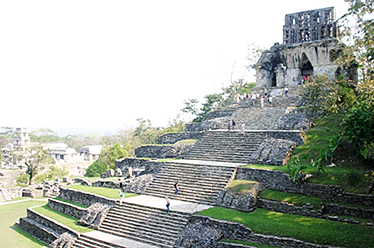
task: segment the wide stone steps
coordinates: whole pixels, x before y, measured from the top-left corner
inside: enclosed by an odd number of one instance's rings
[[[127,203],[125,203],[121,206],[117,206],[111,209],[107,215],[99,230],[123,237],[143,242],[162,247],[173,247],[175,241],[180,232],[186,225],[188,221],[189,215],[187,214],[172,212],[169,213],[165,210]]]
[[[184,156],[185,159],[191,159],[213,161],[231,162],[240,163],[248,163],[252,155],[257,149],[257,148],[262,141],[265,135],[260,132],[256,133],[251,133],[247,132],[243,133],[238,131],[207,131],[205,135],[197,142],[189,153]]]
[[[268,106],[263,108],[256,106],[257,107],[245,108],[240,108],[235,112],[231,118],[235,120],[238,124],[245,123],[245,128],[248,130],[277,130],[279,121],[281,117],[285,115],[288,107],[282,107]]]
[[[121,247],[114,244],[111,244],[107,242],[101,241],[103,240],[94,239],[91,237],[87,237],[82,234],[81,234],[79,238],[75,242],[72,246],[72,248],[118,248]]]
[[[164,198],[165,197],[169,197],[170,199],[186,201],[205,204],[214,205],[216,200],[217,195],[227,184],[232,178],[235,171],[235,166],[227,166],[207,164],[200,164],[179,163],[167,162],[145,192],[145,194]],[[177,180],[179,180],[179,186],[180,190],[178,194],[174,194],[175,190],[174,185]]]

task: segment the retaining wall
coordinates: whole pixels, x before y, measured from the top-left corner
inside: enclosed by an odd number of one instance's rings
[[[73,217],[80,219],[83,215],[85,213],[86,209],[72,204],[56,200],[50,198],[49,200],[48,198],[48,205],[50,208],[62,213],[66,214]]]
[[[60,189],[60,193],[59,197],[64,200],[66,200],[77,203],[82,204],[86,206],[89,206],[95,203],[103,203],[109,205],[114,205],[116,200],[101,196],[91,193],[81,191],[72,189],[69,189],[61,187]]]
[[[169,133],[159,136],[158,141],[159,144],[173,144],[179,141],[187,139],[200,139],[204,134],[204,132],[200,132],[191,132],[173,133]]]
[[[374,196],[372,195],[355,194],[349,193],[344,193],[339,186],[307,183],[300,184],[296,183],[293,183],[289,175],[284,173],[280,171],[272,170],[266,170],[246,168],[238,168],[235,180],[236,179],[243,180],[251,180],[255,181],[260,182],[263,187],[283,192],[290,193],[294,193],[317,197],[324,199],[328,201],[337,202],[353,203],[368,207],[374,207]]]

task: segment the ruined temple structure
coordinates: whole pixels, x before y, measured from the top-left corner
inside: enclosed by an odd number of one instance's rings
[[[283,27],[283,44],[276,43],[270,50],[263,52],[256,66],[256,83],[257,87],[282,87],[286,85],[298,85],[302,83],[304,78],[316,74],[326,74],[330,77],[333,78],[339,74],[340,70],[334,62],[343,44],[337,38],[337,23],[335,19],[335,14],[334,7],[325,8],[289,14],[285,15],[285,23]]]

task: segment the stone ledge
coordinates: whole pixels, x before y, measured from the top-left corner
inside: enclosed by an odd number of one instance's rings
[[[95,203],[100,202],[98,203],[103,203],[109,205],[114,205],[116,201],[117,200],[101,196],[91,193],[81,191],[72,189],[69,189],[61,187],[60,189],[60,193],[59,197],[64,200],[66,200],[77,203],[82,204],[86,206],[90,206]]]
[[[72,204],[60,201],[51,198],[49,199],[48,200],[48,206],[52,209],[70,216],[80,219],[83,215],[85,213],[86,209]]]
[[[256,234],[254,233],[251,241],[260,244],[273,246],[278,247],[287,247],[308,248],[317,248],[315,247],[322,248],[333,248],[329,245],[321,245],[310,243],[292,238],[284,237],[279,237],[270,235]]]

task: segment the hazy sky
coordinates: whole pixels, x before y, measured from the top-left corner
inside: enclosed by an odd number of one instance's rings
[[[178,113],[183,106],[183,100],[189,98],[203,99],[204,95],[216,92],[230,83],[231,72],[234,80],[243,77],[249,81],[254,81],[253,73],[245,72],[247,45],[254,44],[268,48],[276,42],[282,43],[282,29],[285,14],[319,8],[335,6],[338,17],[345,13],[348,6],[343,0],[324,0],[302,1],[298,0],[228,1],[180,1],[176,0],[100,1],[91,0],[37,1],[10,1],[0,0],[0,78],[1,88],[0,103],[1,107],[0,126],[24,127],[73,128],[123,128],[137,125],[136,118],[150,119],[154,126],[166,126]]]

